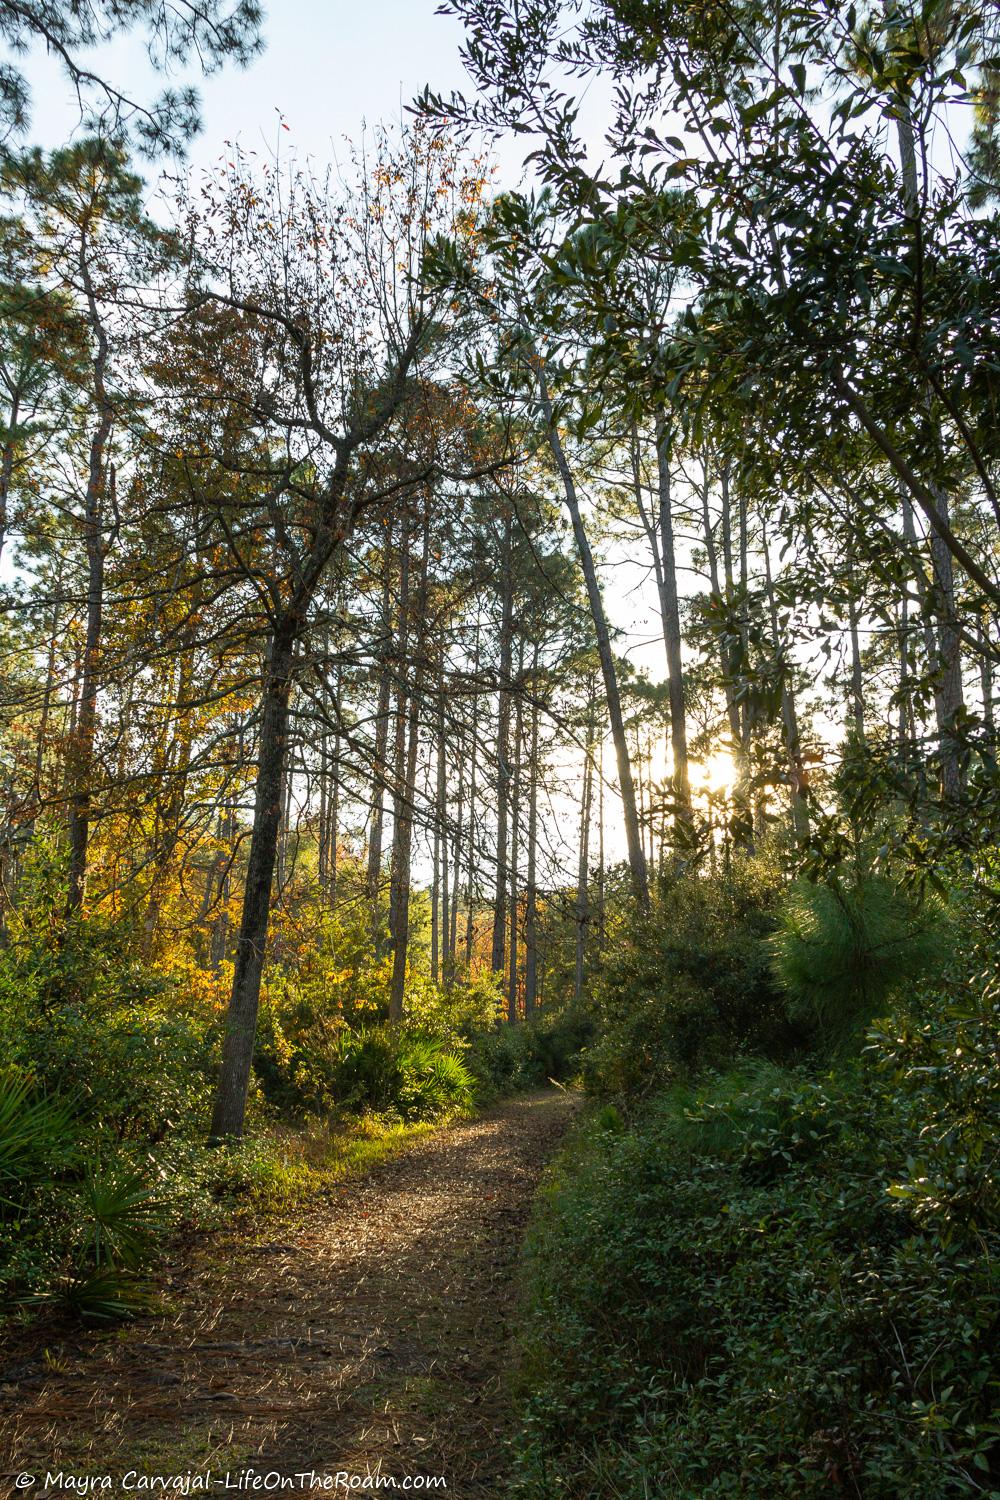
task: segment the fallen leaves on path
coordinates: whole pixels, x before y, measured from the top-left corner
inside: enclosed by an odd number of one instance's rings
[[[329,1475],[445,1476],[447,1497],[472,1500],[502,1496],[510,1416],[502,1385],[514,1268],[536,1182],[573,1110],[570,1095],[549,1091],[511,1100],[488,1115],[427,1137],[305,1213],[292,1234],[284,1225],[281,1238],[227,1236],[175,1273],[166,1295],[178,1304],[171,1315],[117,1332],[72,1337],[62,1330],[58,1344],[0,1367],[0,1473],[71,1471],[92,1474],[269,1473],[280,1475]],[[309,1493],[312,1479],[295,1480],[295,1492]]]

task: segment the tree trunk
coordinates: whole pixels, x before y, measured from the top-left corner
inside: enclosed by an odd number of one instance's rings
[[[941,791],[945,800],[955,800],[961,793],[964,782],[954,724],[964,707],[960,636],[955,604],[954,558],[945,538],[932,524],[930,542],[934,587],[934,605],[938,623],[937,637],[938,663],[935,703],[941,765]],[[920,213],[918,167],[913,119],[908,107],[904,107],[896,114],[904,204],[915,225]],[[927,487],[933,502],[931,520],[935,518],[944,530],[950,530],[950,504],[948,496],[938,483],[931,482]],[[940,432],[933,413],[931,388],[928,383],[924,396],[928,419],[935,428],[935,437],[940,448]]]
[[[104,453],[111,428],[111,410],[105,407],[91,442],[89,475],[85,502],[84,531],[87,566],[86,623],[79,699],[71,757],[73,791],[69,811],[69,853],[67,913],[77,913],[83,906],[86,882],[91,811],[91,788],[94,766],[103,617],[105,553],[103,529]],[[109,476],[110,485],[115,485],[113,467]]]
[[[410,539],[408,526],[404,523],[400,545],[399,620],[398,624],[395,673],[396,678],[393,768],[392,775],[393,797],[393,838],[390,859],[389,900],[388,926],[390,950],[394,948],[396,937],[397,907],[398,888],[395,876],[398,832],[397,815],[405,796],[407,737],[407,699],[406,680],[409,622]],[[381,944],[376,947],[376,954],[381,953]]]
[[[407,962],[408,958],[413,812],[419,739],[419,695],[416,686],[410,696],[407,724],[407,747],[404,789],[394,808],[394,828],[392,876],[394,916],[393,937],[393,961],[390,992],[389,1020],[394,1024],[401,1022],[404,1012]]]
[[[540,647],[535,643],[532,664],[532,680],[533,690],[530,733],[526,886],[525,930],[525,978],[524,999],[525,1019],[530,1020],[536,1011],[538,980],[537,904],[536,877],[537,849],[537,798],[539,775],[538,757],[539,747],[539,718],[537,677]]]
[[[723,563],[725,575],[725,597],[728,603],[732,600],[734,587],[734,573],[731,524],[731,503],[729,465],[725,462],[720,473],[720,487]],[[734,752],[738,760],[742,754],[742,733],[740,711],[735,692],[733,656],[724,644],[720,644],[719,650],[725,690],[727,713]],[[710,529],[707,502],[706,498],[705,513],[706,535]]]
[[[265,678],[261,711],[254,810],[240,930],[237,945],[232,993],[226,1021],[221,1063],[211,1127],[211,1140],[217,1142],[242,1134],[253,1054],[259,998],[281,819],[296,631],[293,623],[284,619],[275,630]]]
[[[649,910],[648,870],[637,811],[636,798],[610,634],[593,557],[584,525],[575,483],[559,437],[541,363],[538,364],[538,379],[540,402],[546,423],[549,445],[562,482],[588,595],[589,606],[597,640],[611,730],[615,748],[633,894],[641,910]]]
[[[961,795],[964,781],[956,735],[956,722],[964,707],[964,695],[959,626],[956,612],[953,561],[950,551],[936,534],[932,534],[930,541],[938,619],[938,641],[939,681],[934,695],[938,722],[941,767],[941,791],[945,800],[954,801]],[[938,510],[944,521],[948,522],[948,498],[943,492],[939,492]]]
[[[473,679],[476,685],[473,692],[471,709],[472,739],[470,758],[470,781],[469,794],[465,953],[465,970],[468,975],[471,964],[474,945],[475,927],[475,907],[477,896],[477,843],[478,831],[476,817],[477,775],[479,747],[478,726],[480,647],[480,619],[477,611],[473,665]]]
[[[106,450],[111,434],[113,415],[106,385],[110,351],[92,280],[90,262],[90,216],[82,226],[78,262],[94,347],[92,366],[92,395],[96,411],[96,423],[89,446],[87,483],[84,501],[83,527],[87,574],[86,626],[79,700],[72,755],[72,793],[68,818],[69,852],[67,915],[80,911],[84,903],[91,811],[91,785],[94,766],[103,618],[105,561],[104,506],[106,484],[114,497],[115,471],[106,469]]]
[[[858,611],[853,593],[849,593],[848,618],[851,661],[850,682],[851,716],[855,733],[859,741],[863,742],[865,734],[864,717],[864,698],[863,675],[860,649]]]
[[[980,655],[980,673],[983,719],[987,731],[989,743],[993,744],[995,740],[994,671],[993,657],[988,649],[987,622],[981,617],[979,624],[979,636],[983,648]]]
[[[515,711],[512,800],[511,805],[510,907],[508,979],[508,1019],[512,1025],[518,1021],[518,974],[519,854],[522,744],[523,728],[523,705],[521,693],[521,681],[523,677],[523,637],[519,645],[518,688]]]
[[[501,567],[502,589],[502,610],[499,667],[499,694],[496,748],[497,770],[497,840],[496,877],[491,964],[493,972],[502,976],[505,968],[506,900],[508,877],[507,850],[508,828],[508,803],[510,792],[509,734],[510,730],[512,643],[513,638],[512,515],[505,516]]]
[[[599,960],[603,957],[605,942],[605,788],[603,769],[604,740],[602,735],[598,744],[597,778],[598,786],[598,858],[597,881],[597,912],[598,932],[597,951]]]
[[[331,912],[336,911],[338,896],[339,861],[338,843],[340,808],[340,770],[341,748],[340,726],[342,709],[342,667],[338,664],[336,671],[335,692],[335,717],[337,726],[333,739],[332,758],[328,761],[329,787],[327,803],[327,825],[324,831],[326,844],[327,904]]]
[[[389,1019],[393,1025],[400,1023],[404,1013],[407,961],[408,955],[412,833],[419,737],[419,715],[423,670],[430,535],[430,500],[426,497],[417,604],[416,669],[409,701],[405,779],[394,805],[394,826],[392,876],[394,918],[393,929],[393,962],[390,992]]]
[[[17,439],[17,427],[20,410],[21,388],[19,380],[12,391],[9,419],[0,462],[0,557],[1,559],[5,543],[9,517],[9,501]]]
[[[809,836],[809,819],[808,804],[805,797],[805,777],[793,687],[787,678],[782,682],[781,705],[784,746],[789,777],[789,795],[792,829],[796,842],[803,843]],[[765,570],[765,582],[768,601],[773,647],[776,653],[780,650],[779,618],[771,568],[766,526],[762,518],[762,542]]]
[[[437,790],[437,811],[436,824],[440,833],[441,856],[440,913],[441,979],[447,985],[450,962],[449,956],[451,928],[448,807],[446,722],[444,708],[444,676],[442,667],[439,675],[438,712],[438,738],[439,744]]]
[[[60,629],[61,608],[58,599],[54,606],[50,624],[45,679],[37,733],[32,791],[32,823],[44,799],[43,788],[45,755],[52,704],[56,688],[56,647]],[[57,582],[57,588],[61,588],[61,570]]]
[[[673,770],[672,780],[678,821],[691,823],[690,784],[686,726],[681,634],[673,526],[671,485],[671,455],[672,435],[665,414],[658,410],[656,417],[656,438],[661,562],[660,579],[660,605],[668,674],[668,688]]]
[[[143,947],[148,958],[154,953],[163,901],[177,850],[181,840],[186,791],[193,749],[193,736],[191,698],[196,668],[195,653],[195,629],[193,622],[187,625],[182,636],[176,695],[176,716],[172,737],[178,748],[176,765],[171,770],[166,755],[160,770],[166,786],[158,798],[156,813],[159,825],[152,865],[153,870],[144,922]],[[194,609],[200,607],[200,589],[196,586]]]
[[[387,531],[383,560],[382,631],[373,759],[372,796],[367,859],[367,893],[371,912],[373,948],[379,948],[379,897],[381,876],[387,748],[390,712],[391,678],[389,667],[392,649],[392,633],[390,579],[392,565],[391,534]]]
[[[433,816],[431,906],[431,933],[430,956],[431,978],[433,983],[437,984],[439,980],[439,913],[440,891],[440,847],[441,839],[440,826],[435,808]]]
[[[589,848],[593,779],[593,755],[595,736],[595,711],[594,690],[592,686],[587,728],[579,842],[576,905],[575,961],[574,970],[574,999],[579,1002],[583,992],[585,965],[586,929],[590,919],[589,900]]]
[[[450,910],[450,926],[447,942],[447,955],[444,979],[446,989],[451,990],[455,980],[460,886],[462,837],[465,811],[464,799],[465,795],[464,757],[460,757],[458,767],[457,809],[452,850],[452,886]]]
[[[733,645],[727,663],[727,675],[730,681],[733,707],[731,723],[735,722],[734,744],[739,774],[733,797],[738,845],[744,852],[752,854],[754,849],[754,823],[750,781],[751,777],[750,754],[754,724],[749,702],[745,697],[741,704],[736,694],[738,656],[742,652],[744,674],[749,667],[749,635],[747,624],[748,546],[747,521],[745,500],[740,491],[737,502],[738,520],[739,576],[738,595],[735,573],[732,539],[730,472],[727,464],[722,471],[723,536],[728,602],[738,597],[740,646]]]
[[[236,831],[234,810],[230,805],[219,818],[219,839],[223,846],[221,866],[214,865],[209,874],[206,911],[213,898],[212,889],[217,878],[219,883],[217,897],[220,909],[212,925],[210,941],[209,961],[212,971],[217,975],[226,956],[229,932],[229,918],[228,905],[231,894],[231,874],[232,844]]]

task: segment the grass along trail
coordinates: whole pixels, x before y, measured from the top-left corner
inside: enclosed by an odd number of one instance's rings
[[[143,1477],[213,1473],[212,1494],[251,1470],[292,1478],[291,1493],[346,1491],[332,1487],[331,1475],[381,1475],[401,1487],[418,1476],[444,1476],[447,1486],[423,1491],[471,1500],[502,1495],[511,1422],[503,1379],[515,1265],[537,1182],[575,1108],[572,1097],[555,1089],[511,1099],[479,1119],[443,1129],[342,1187],[335,1199],[305,1210],[293,1230],[257,1225],[251,1236],[219,1235],[166,1294],[176,1302],[170,1314],[110,1332],[53,1332],[45,1350],[0,1359],[0,1477],[31,1473],[37,1482],[21,1493],[43,1493],[46,1473],[110,1475],[117,1494],[130,1470]]]

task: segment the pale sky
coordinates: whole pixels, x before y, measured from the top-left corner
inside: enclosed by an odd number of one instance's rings
[[[207,80],[186,72],[183,79],[196,83],[202,96],[203,129],[190,146],[190,162],[196,172],[231,154],[232,143],[267,156],[275,147],[325,163],[345,156],[345,137],[357,140],[365,124],[399,122],[412,99],[428,84],[442,95],[471,88],[459,55],[463,27],[454,19],[434,14],[439,0],[273,0],[264,26],[265,52],[244,71],[228,66]],[[613,622],[627,632],[617,646],[658,680],[666,670],[650,580],[640,582],[646,562],[645,547],[638,547],[639,572],[624,562],[629,550],[618,546],[604,571],[606,606]],[[32,114],[27,139],[48,149],[64,142],[78,126],[79,116],[73,89],[41,45],[20,62],[32,85]],[[153,98],[166,81],[153,74],[139,40],[126,38],[94,55],[94,69],[142,101]],[[586,90],[580,122],[597,158],[602,155],[601,141],[610,85],[601,80]],[[517,183],[529,138],[516,136],[493,147],[502,183]],[[158,168],[145,168],[152,194]],[[618,854],[613,818],[609,854]]]
[[[207,80],[186,74],[202,94],[204,127],[189,153],[194,165],[208,165],[224,151],[226,141],[238,138],[246,149],[272,148],[278,138],[278,111],[290,127],[283,146],[293,141],[301,151],[327,161],[346,136],[357,137],[363,122],[399,120],[411,99],[429,82],[440,93],[468,86],[459,56],[462,28],[454,19],[435,15],[436,0],[277,0],[269,6],[264,28],[265,52],[245,71],[228,66]],[[25,65],[34,90],[34,114],[28,137],[44,146],[55,146],[65,140],[77,118],[74,94],[55,63],[39,46]],[[152,97],[159,87],[138,40],[123,40],[99,51],[100,70],[144,99]],[[503,165],[514,175],[522,152],[507,148]]]

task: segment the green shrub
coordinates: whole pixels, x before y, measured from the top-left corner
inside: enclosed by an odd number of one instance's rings
[[[587,1088],[598,1094],[644,1095],[700,1068],[724,1065],[734,1056],[753,1052],[780,1059],[797,1055],[809,1039],[803,1028],[792,1024],[773,976],[768,941],[774,930],[781,885],[778,870],[764,859],[744,859],[719,876],[690,875],[665,883],[648,918],[636,920],[627,908],[609,932],[609,955],[595,987],[598,1039],[585,1061]]]
[[[1000,1130],[1000,940],[993,907],[989,907],[978,930],[966,924],[956,935],[960,940],[947,985],[937,989],[918,988],[904,1011],[879,1023],[871,1034],[871,1060],[908,1114],[914,1146],[889,1193],[906,1202],[920,1223],[949,1243],[953,1238],[986,1235],[1000,1220],[1000,1184],[995,1167]]]
[[[414,1037],[405,1042],[401,1055],[402,1079],[394,1105],[403,1121],[430,1119],[471,1106],[474,1090],[474,1078],[464,1062],[456,1053],[447,1051],[437,1039]]]
[[[789,998],[792,1016],[815,1022],[826,1043],[840,1041],[880,1011],[892,996],[917,980],[932,983],[941,976],[947,958],[948,928],[940,902],[928,896],[919,902],[884,877],[868,876],[851,885],[834,879],[824,884],[797,881],[780,904],[778,929],[772,941],[776,979]]]
[[[26,1200],[39,1185],[50,1183],[78,1154],[77,1138],[79,1122],[70,1100],[40,1093],[32,1076],[13,1067],[0,1069],[0,1217],[16,1215],[23,1209]]]
[[[174,987],[142,967],[129,955],[133,937],[127,925],[76,923],[56,942],[23,944],[0,953],[0,1063],[30,1072],[42,1092],[70,1095],[92,1131],[120,1141],[156,1143],[173,1131],[199,1132],[207,1120],[212,1071],[212,1043],[205,1029],[182,1011]]]
[[[71,1092],[93,1128],[116,1140],[157,1144],[171,1132],[199,1134],[207,1122],[212,1083],[212,1050],[209,1038],[186,1016],[164,1014],[132,1005],[101,1013],[80,1005],[66,1006],[48,1012],[27,1029],[23,1043],[37,1076],[49,1086],[59,1085]]]
[[[871,1063],[820,1081],[762,1064],[663,1096],[628,1131],[591,1124],[554,1170],[531,1231],[523,1328],[525,1425],[520,1444],[517,1492],[621,1500],[706,1500],[717,1495],[772,1500],[854,1494],[873,1500],[991,1494],[989,1453],[995,1441],[996,1330],[1000,1301],[990,1262],[999,1249],[996,1218],[979,1211],[974,1232],[897,1189],[919,1145],[920,1125]]]
[[[472,1104],[473,1077],[457,1054],[448,1050],[439,1039],[388,1027],[372,1027],[357,1030],[341,1029],[329,1079],[332,1100],[342,1108],[371,1110],[384,1114],[394,1113],[406,1121],[432,1118]]]
[[[167,1205],[148,1182],[144,1174],[128,1164],[88,1163],[67,1215],[69,1242],[62,1278],[57,1284],[56,1297],[77,1314],[93,1320],[115,1320],[149,1309],[153,1300],[145,1277],[157,1246],[169,1229],[170,1217]]]
[[[189,1018],[165,1008],[171,990],[128,957],[129,930],[97,921],[73,924],[53,943],[28,937],[0,954],[0,1293],[10,1306],[50,1301],[90,1318],[118,1317],[149,1306],[147,1274],[188,1184],[178,1182],[171,1196],[153,1188],[153,1181],[174,1180],[182,1143],[200,1135],[207,1113],[210,1053],[207,1041]]]
[[[341,1009],[336,994],[323,996],[316,982],[304,986],[297,976],[280,972],[270,977],[260,1006],[253,1069],[268,1102],[283,1111],[314,1113],[346,1108],[393,1109],[401,1082],[397,1044],[388,1025],[388,1000],[391,965],[382,959],[364,971],[368,981],[367,1006],[356,992],[350,1005]],[[399,1035],[433,1041],[439,1054],[461,1055],[468,1040],[485,1027],[495,1025],[497,1006],[497,977],[489,973],[447,990],[433,983],[428,976],[407,972],[406,1019]],[[367,1040],[364,1055],[352,1061],[359,1050],[358,1037]]]
[[[712,1038],[718,1035],[718,1013],[712,995],[684,973],[672,976],[667,985],[660,984],[649,993],[637,994],[624,1004],[619,994],[614,1011],[606,1004],[602,1033],[585,1058],[583,1076],[588,1092],[596,1096],[641,1098],[665,1087],[680,1074],[688,1072],[712,1053]]]
[[[143,1278],[158,1240],[166,1233],[169,1215],[165,1204],[148,1182],[147,1173],[125,1159],[109,1163],[97,1154],[99,1142],[73,1100],[46,1095],[29,1076],[9,1068],[0,1075],[0,1287],[11,1302],[53,1300],[89,1318],[122,1316],[148,1306],[148,1291]]]
[[[560,1009],[544,1009],[529,1021],[513,1025],[504,1021],[493,1029],[474,1035],[467,1054],[468,1065],[485,1092],[493,1094],[543,1086],[549,1080],[561,1081],[573,1078],[579,1072],[584,1049],[593,1037],[594,1025],[592,1015],[584,1007],[568,1006]]]

